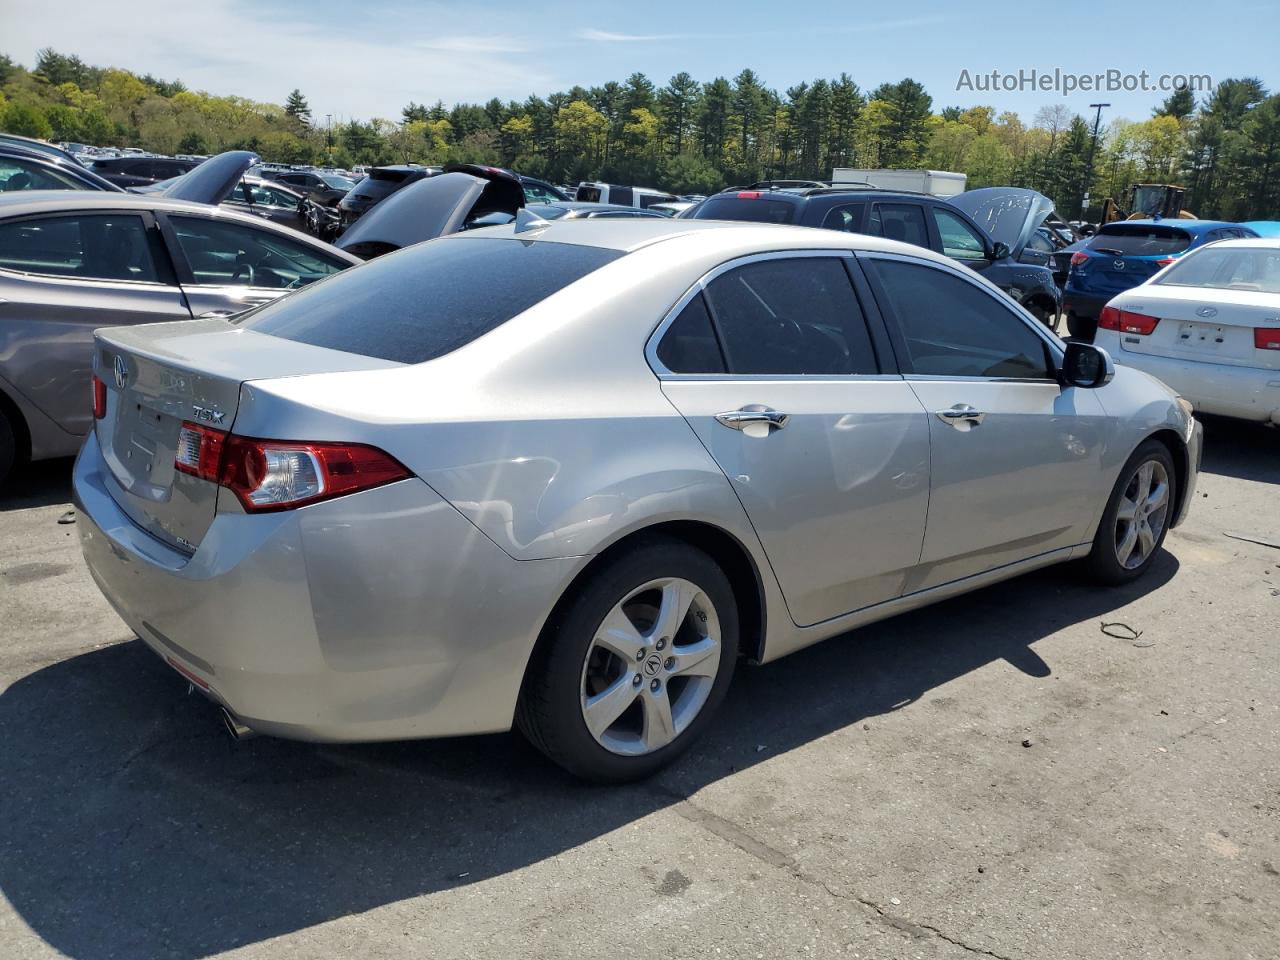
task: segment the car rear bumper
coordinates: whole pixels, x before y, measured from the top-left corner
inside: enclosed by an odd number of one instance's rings
[[[1113,331],[1100,331],[1094,342],[1108,349],[1116,362],[1141,370],[1161,380],[1192,404],[1198,412],[1280,425],[1280,371],[1137,353],[1124,350],[1118,334]]]
[[[92,434],[76,462],[73,481],[82,551],[93,578],[116,611],[152,650],[255,732],[303,740],[356,741],[442,736],[501,731],[510,727],[524,669],[542,623],[581,560],[514,561],[422,481],[412,479],[287,512],[253,515],[220,513],[191,557],[158,541],[135,524],[110,498],[100,450]]]

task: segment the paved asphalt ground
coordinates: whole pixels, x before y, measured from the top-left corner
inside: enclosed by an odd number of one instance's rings
[[[644,786],[590,789],[568,780],[514,736],[363,747],[325,747],[260,739],[235,745],[223,732],[213,709],[135,640],[100,597],[81,564],[73,526],[57,524],[67,508],[69,463],[39,466],[0,502],[0,957],[487,958],[725,957],[1002,958],[1017,960],[1280,957],[1280,549],[1223,536],[1226,530],[1280,542],[1280,433],[1211,421],[1201,486],[1188,523],[1172,535],[1149,578],[1128,588],[1099,592],[1059,567],[835,639],[767,667],[741,670],[712,734],[675,768]],[[1101,622],[1121,621],[1143,632],[1137,643],[1104,635]]]

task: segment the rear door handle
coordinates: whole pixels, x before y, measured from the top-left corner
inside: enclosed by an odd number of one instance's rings
[[[764,425],[766,432],[787,427],[791,415],[757,404],[752,404],[737,410],[717,414],[715,419],[724,426],[741,431],[753,425]]]
[[[935,415],[944,422],[961,431],[966,431],[981,424],[987,413],[979,411],[971,405],[963,403],[959,403],[948,409],[936,411]]]

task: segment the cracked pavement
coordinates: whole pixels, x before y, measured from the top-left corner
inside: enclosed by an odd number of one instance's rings
[[[0,504],[0,957],[203,957],[730,958],[823,957],[1030,960],[1168,958],[1275,960],[1280,949],[1280,549],[1223,536],[1229,530],[1280,542],[1280,433],[1209,421],[1204,472],[1191,514],[1144,583],[1108,592],[1085,585],[1064,568],[1050,569],[838,638],[763,668],[742,668],[711,734],[671,771],[635,788],[587,788],[567,779],[514,736],[348,747],[228,739],[213,708],[127,634],[81,565],[73,527],[55,522],[66,511],[68,463],[39,465]],[[1141,629],[1143,647],[1101,633],[1102,620]]]

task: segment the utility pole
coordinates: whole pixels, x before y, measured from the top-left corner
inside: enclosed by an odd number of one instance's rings
[[[1083,220],[1090,201],[1089,188],[1092,179],[1094,160],[1098,139],[1100,124],[1101,110],[1112,105],[1108,103],[1089,104],[1090,109],[1095,109],[1095,121],[1093,126],[1092,137],[1088,157],[1085,177],[1081,213],[1081,217]]]
[[[326,113],[326,133],[327,161],[328,165],[332,167],[332,153],[333,143],[331,126],[332,114]]]

